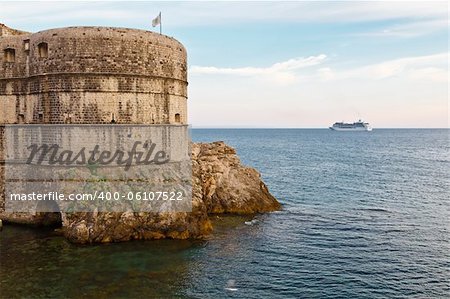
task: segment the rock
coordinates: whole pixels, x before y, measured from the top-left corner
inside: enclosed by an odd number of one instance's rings
[[[143,213],[127,212],[100,212],[96,211],[88,213],[62,213],[61,217],[63,234],[69,240],[76,243],[95,243],[118,242],[136,239],[156,239],[167,238],[178,239],[201,238],[209,234],[213,230],[209,214],[227,213],[240,214],[251,214],[274,211],[281,209],[281,205],[269,192],[267,187],[261,180],[260,174],[253,168],[242,166],[235,150],[222,142],[202,143],[192,145],[193,192],[192,197],[192,212]],[[0,213],[1,217],[7,216],[9,222],[18,222],[32,224],[41,224],[49,221],[43,216],[18,213],[14,214]]]
[[[199,185],[202,189],[202,198],[206,206],[208,213],[222,213],[249,214],[275,211],[281,209],[281,205],[269,192],[267,187],[261,180],[260,174],[253,168],[246,167],[241,165],[234,149],[222,142],[216,142],[212,143],[203,143],[193,144],[193,164],[194,184]]]
[[[212,231],[212,226],[205,209],[203,205],[199,204],[194,204],[193,211],[189,213],[185,212],[153,213],[139,213],[127,212],[123,213],[103,212],[99,212],[95,218],[92,213],[77,213],[65,214],[63,226],[65,237],[71,241],[77,243],[95,243],[118,242],[136,239],[157,239],[166,238],[179,239],[198,238],[208,234]]]
[[[35,213],[13,212],[9,213],[0,211],[0,216],[6,223],[10,223],[21,224],[32,226],[47,226],[56,227],[61,224],[61,213],[55,213],[51,212],[47,213]]]

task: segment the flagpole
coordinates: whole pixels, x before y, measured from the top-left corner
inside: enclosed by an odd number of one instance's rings
[[[160,12],[157,16],[157,17],[152,20],[152,26],[153,28],[157,26],[158,25],[160,25],[160,36],[162,33],[162,23],[161,10]]]

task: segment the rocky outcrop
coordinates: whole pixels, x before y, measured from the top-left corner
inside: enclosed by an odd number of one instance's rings
[[[212,226],[204,207],[197,199],[193,207],[193,211],[189,213],[185,212],[155,213],[146,212],[136,213],[131,212],[117,213],[110,212],[94,213],[77,213],[67,214],[63,216],[63,231],[66,238],[73,242],[78,243],[118,242],[136,239],[158,239],[165,238],[180,239],[197,238],[208,234],[212,231]]]
[[[144,213],[126,212],[122,213],[104,212],[62,214],[62,223],[64,235],[72,242],[79,243],[114,242],[126,241],[134,239],[151,239],[170,238],[177,239],[200,238],[212,232],[212,225],[208,215],[217,213],[250,214],[274,211],[280,209],[281,205],[269,192],[265,184],[261,181],[260,174],[253,168],[242,166],[234,149],[222,142],[213,143],[206,143],[192,144],[192,163],[193,177],[192,212]],[[9,216],[9,222],[17,222],[37,224],[43,224],[46,218],[45,214],[33,215]],[[48,217],[54,217],[54,213],[49,213]]]
[[[0,212],[0,217],[7,223],[11,223],[28,225],[33,226],[56,226],[61,223],[61,213],[28,213],[14,212],[10,213],[4,212]]]
[[[194,185],[200,186],[202,191],[202,200],[206,207],[208,213],[222,213],[247,214],[267,212],[279,210],[281,207],[280,203],[270,194],[267,187],[262,181],[259,173],[253,168],[242,166],[235,150],[223,142],[216,142],[212,143],[203,143],[193,144],[192,152]]]

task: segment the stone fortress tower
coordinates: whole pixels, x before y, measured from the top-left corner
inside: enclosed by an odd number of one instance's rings
[[[167,238],[182,239],[203,237],[213,229],[207,213],[227,213],[250,214],[279,210],[281,206],[270,193],[256,170],[242,166],[234,150],[221,142],[206,144],[194,144],[191,152],[187,133],[183,138],[171,138],[171,131],[187,132],[187,56],[185,48],[175,39],[149,31],[119,28],[99,27],[73,27],[47,30],[35,33],[29,33],[12,29],[0,24],[0,218],[12,223],[43,224],[62,223],[65,238],[78,243],[125,241],[133,239],[152,239]],[[192,212],[148,214],[136,216],[126,213],[94,213],[88,217],[82,213],[39,213],[23,213],[5,210],[5,173],[8,169],[12,183],[27,181],[17,169],[23,164],[5,163],[3,144],[15,146],[8,148],[11,157],[15,155],[14,149],[23,149],[23,140],[32,141],[24,132],[30,128],[45,129],[38,124],[62,124],[62,133],[57,138],[71,140],[66,133],[68,128],[96,127],[82,124],[98,124],[113,131],[119,130],[122,126],[113,124],[130,124],[134,127],[144,127],[146,132],[157,131],[163,123],[170,125],[162,128],[161,139],[168,139],[161,146],[166,146],[173,140],[172,148],[181,148],[192,154],[188,163],[192,168],[187,169],[192,182]],[[96,135],[95,141],[111,137]],[[13,130],[6,129],[8,124],[14,124]],[[179,173],[184,168],[175,168]],[[80,145],[74,141],[74,147]]]
[[[172,38],[148,31],[131,29],[104,27],[72,27],[47,30],[35,33],[29,33],[12,29],[0,23],[0,124],[134,124],[187,124],[187,58],[186,51],[182,44]]]
[[[145,30],[104,27],[72,27],[48,30],[32,33],[16,30],[0,24],[0,215],[4,208],[5,176],[4,145],[5,133],[3,125],[12,124],[143,124],[148,125],[169,124],[174,126],[187,124],[187,54],[183,45],[173,38]]]

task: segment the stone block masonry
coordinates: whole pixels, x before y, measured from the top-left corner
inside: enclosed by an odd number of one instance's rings
[[[0,196],[0,213],[4,208],[4,184],[3,131],[2,124],[187,124],[187,54],[183,45],[173,38],[148,31],[132,29],[103,27],[73,27],[54,29],[33,33],[16,30],[0,24]]]
[[[35,33],[28,33],[15,30],[2,25],[0,41],[0,124],[54,124],[59,123],[92,124],[118,123],[123,124],[187,124],[187,59],[186,51],[182,44],[170,37],[143,30],[103,27],[73,27],[47,30]]]

